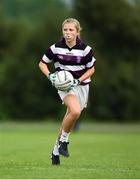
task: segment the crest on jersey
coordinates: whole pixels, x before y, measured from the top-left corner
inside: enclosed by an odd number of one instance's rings
[[[59,60],[60,59],[64,59],[63,56],[64,55],[58,55]]]

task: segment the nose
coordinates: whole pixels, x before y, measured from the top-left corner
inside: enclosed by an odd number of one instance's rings
[[[67,36],[69,33],[69,31],[66,31]]]

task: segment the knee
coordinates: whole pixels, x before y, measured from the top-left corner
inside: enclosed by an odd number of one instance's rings
[[[73,109],[71,112],[71,114],[74,119],[78,119],[81,113],[81,110],[79,109]]]

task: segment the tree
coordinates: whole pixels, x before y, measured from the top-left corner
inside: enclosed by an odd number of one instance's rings
[[[1,34],[0,39],[0,70],[1,74],[0,79],[0,119],[12,118],[14,119],[35,118],[35,119],[48,117],[49,115],[57,117],[60,112],[59,104],[56,104],[57,92],[53,87],[49,86],[46,77],[43,78],[43,74],[39,71],[38,64],[43,55],[46,48],[51,44],[60,39],[61,32],[58,28],[58,24],[61,30],[61,24],[63,20],[68,13],[66,8],[62,1],[54,0],[53,1],[49,0],[48,1],[42,0],[39,1],[35,0],[25,1],[23,0],[19,1],[15,0],[11,1],[6,1],[2,0],[0,3],[1,9],[1,15],[0,30]]]
[[[75,13],[79,18],[84,25],[87,32],[85,35],[86,38],[95,49],[95,55],[97,59],[96,67],[95,82],[95,88],[93,84],[93,87],[95,92],[94,95],[91,95],[91,104],[95,105],[94,109],[90,108],[90,114],[94,115],[97,118],[110,119],[114,118],[119,119],[122,121],[126,119],[132,120],[135,119],[140,119],[140,109],[138,105],[137,98],[140,97],[140,89],[137,76],[140,69],[140,53],[139,49],[140,45],[140,38],[139,34],[140,30],[140,12],[136,5],[132,5],[127,2],[129,1],[121,0],[116,1],[108,0],[89,0],[87,4],[84,0],[75,0]]]

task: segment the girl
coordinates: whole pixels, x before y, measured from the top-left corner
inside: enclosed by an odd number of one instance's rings
[[[55,79],[55,74],[52,73],[51,74],[47,64],[53,62],[55,67],[56,71],[66,70],[70,72],[73,76],[75,78],[72,87],[70,91],[62,91],[58,90],[58,94],[65,105],[67,109],[63,119],[57,139],[54,147],[52,153],[51,159],[53,165],[60,165],[60,160],[59,155],[67,157],[69,156],[68,147],[69,142],[68,141],[69,134],[80,115],[82,110],[86,107],[88,98],[89,90],[90,76],[92,76],[95,71],[95,58],[93,57],[93,53],[92,48],[84,43],[80,38],[80,33],[81,29],[79,21],[73,18],[67,18],[62,24],[62,31],[63,37],[58,43],[51,45],[43,56],[41,62],[40,60],[39,66],[40,70],[45,74],[52,83]]]

